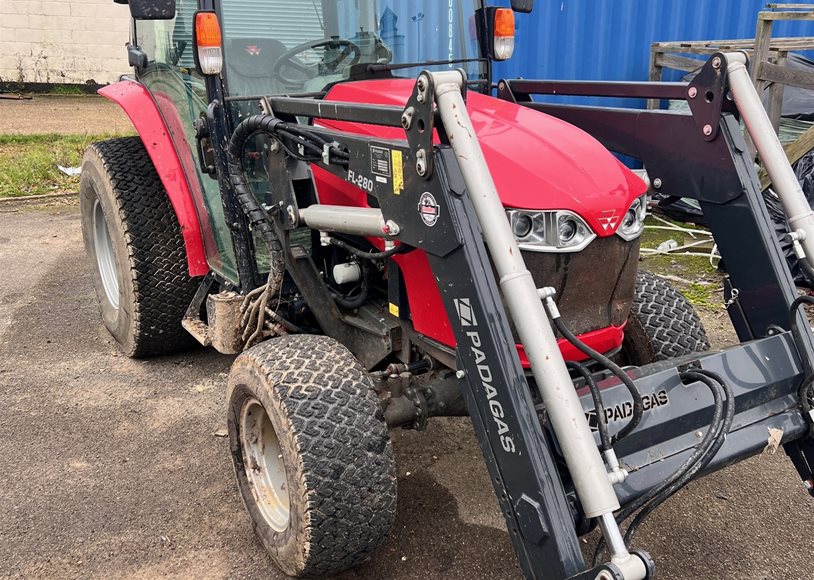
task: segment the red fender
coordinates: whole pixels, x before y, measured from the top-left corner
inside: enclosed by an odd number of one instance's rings
[[[204,275],[209,272],[200,224],[190,187],[180,159],[171,139],[167,126],[152,96],[142,84],[132,81],[122,81],[102,88],[98,91],[100,95],[117,103],[124,111],[130,119],[141,138],[167,193],[180,225],[185,243],[189,274],[194,277]]]

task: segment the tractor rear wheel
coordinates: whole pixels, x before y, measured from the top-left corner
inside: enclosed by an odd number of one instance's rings
[[[710,346],[704,327],[695,309],[685,297],[663,278],[648,272],[638,272],[634,299],[625,330],[623,346],[623,357],[626,364],[641,366],[655,362],[688,355],[709,350]]]
[[[139,137],[125,137],[94,143],[88,149],[83,159],[80,187],[80,207],[84,244],[91,261],[92,276],[104,324],[126,354],[132,358],[167,354],[188,348],[194,344],[192,337],[182,328],[181,322],[196,290],[196,282],[188,275],[184,242],[176,216],[158,175]]]
[[[275,563],[289,576],[330,576],[364,562],[387,539],[396,514],[396,473],[392,447],[381,407],[365,369],[342,344],[323,336],[293,335],[269,340],[246,351],[236,359],[230,374],[228,392],[228,426],[231,452],[240,491],[256,532]]]

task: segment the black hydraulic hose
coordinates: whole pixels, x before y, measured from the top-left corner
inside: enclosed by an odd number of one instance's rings
[[[633,400],[633,412],[630,420],[611,440],[614,444],[628,435],[640,424],[643,414],[643,399],[638,389],[632,380],[618,365],[608,358],[579,340],[562,321],[561,317],[552,317],[555,326],[562,336],[583,353],[610,371],[625,385]]]
[[[801,268],[808,276],[810,281],[814,281],[814,268],[808,260],[807,258],[799,258],[798,262]]]
[[[362,281],[359,292],[355,297],[349,297],[341,294],[331,289],[331,293],[336,303],[345,308],[350,309],[357,309],[364,305],[367,301],[369,293],[369,285],[370,275],[368,263],[362,263]]]
[[[406,253],[413,250],[414,248],[402,245],[395,246],[389,250],[378,252],[369,252],[361,250],[336,238],[332,237],[330,239],[330,243],[345,250],[358,258],[369,260],[383,260],[398,254]]]
[[[713,416],[709,429],[704,437],[684,463],[666,480],[629,504],[617,513],[616,518],[617,523],[621,524],[643,506],[648,510],[642,518],[637,517],[631,525],[634,531],[626,533],[626,541],[634,534],[644,517],[684,485],[710,462],[721,446],[715,447],[719,439],[723,442],[722,434],[729,432],[724,418],[729,415],[730,406],[734,416],[734,403],[729,404],[730,399],[728,395],[725,402],[722,396],[727,393],[723,381],[718,382],[707,375],[707,371],[695,370],[681,373],[681,379],[701,382],[709,388],[713,396],[714,406]],[[594,564],[597,563],[605,545],[604,539],[600,539],[594,554]],[[663,494],[667,495],[662,499]]]
[[[789,323],[793,338],[805,370],[805,375],[799,391],[799,396],[800,402],[805,413],[810,413],[812,408],[810,399],[814,399],[814,367],[806,354],[804,343],[803,335],[799,327],[797,314],[800,306],[804,304],[810,304],[814,305],[814,297],[805,295],[799,297],[792,302],[789,311]],[[801,260],[801,265],[804,261],[807,265],[807,260]]]
[[[612,444],[608,429],[606,414],[600,391],[591,373],[586,366],[580,363],[572,361],[566,361],[567,368],[576,372],[583,378],[591,393],[597,419],[597,425],[601,443],[600,447],[600,451],[607,451],[612,448]]]
[[[707,450],[713,445],[717,431],[722,425],[721,421],[725,410],[722,389],[708,377],[697,371],[686,371],[679,376],[684,380],[698,381],[706,385],[712,393],[714,401],[714,410],[710,429],[704,438],[691,455],[670,477],[659,485],[653,488],[623,509],[618,515],[618,520],[623,521],[650,500],[682,477],[685,472],[692,468],[699,460],[703,458]]]
[[[241,207],[248,218],[250,227],[259,232],[269,251],[270,259],[270,269],[268,281],[269,295],[275,295],[283,283],[285,267],[283,248],[275,228],[268,215],[255,196],[252,190],[243,165],[245,143],[258,132],[273,135],[273,129],[280,120],[264,115],[254,115],[241,122],[231,136],[227,150],[227,158],[229,178]]]
[[[719,375],[710,371],[700,369],[688,374],[703,382],[702,377],[713,380],[721,386],[726,394],[725,407],[725,412],[723,420],[717,424],[713,422],[710,427],[710,432],[714,432],[713,442],[705,452],[702,458],[688,469],[681,477],[665,488],[644,507],[636,516],[629,526],[625,535],[625,541],[629,544],[633,539],[638,528],[648,515],[683,487],[708,465],[717,454],[724,442],[734,420],[735,408],[734,394],[729,384]]]

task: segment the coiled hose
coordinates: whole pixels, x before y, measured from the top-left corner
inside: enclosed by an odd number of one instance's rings
[[[231,136],[227,150],[227,161],[229,177],[239,203],[249,222],[250,229],[258,231],[269,251],[270,267],[267,288],[267,296],[274,296],[282,286],[285,270],[285,265],[283,248],[272,221],[255,196],[252,190],[243,165],[244,149],[246,144],[252,136],[261,133],[274,137],[274,129],[279,120],[265,115],[254,115],[241,122]],[[264,312],[264,308],[259,309]]]
[[[722,446],[734,420],[735,408],[734,394],[730,386],[719,374],[703,369],[692,369],[679,374],[682,381],[700,382],[708,387],[713,395],[714,405],[713,417],[709,429],[702,440],[683,464],[666,480],[629,504],[617,513],[616,520],[620,525],[639,509],[641,509],[629,526],[625,534],[625,543],[629,545],[642,522],[658,507],[688,483],[711,462]],[[605,545],[604,539],[600,539],[594,554],[594,564],[598,563]]]

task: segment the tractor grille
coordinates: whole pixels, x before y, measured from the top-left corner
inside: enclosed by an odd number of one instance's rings
[[[617,235],[604,238],[597,238],[582,251],[577,253],[543,253],[526,251],[522,252],[526,265],[533,277],[538,288],[553,287],[558,292],[555,299],[564,321],[576,335],[611,326],[619,326],[627,320],[633,298],[640,243],[640,239],[629,243]]]

